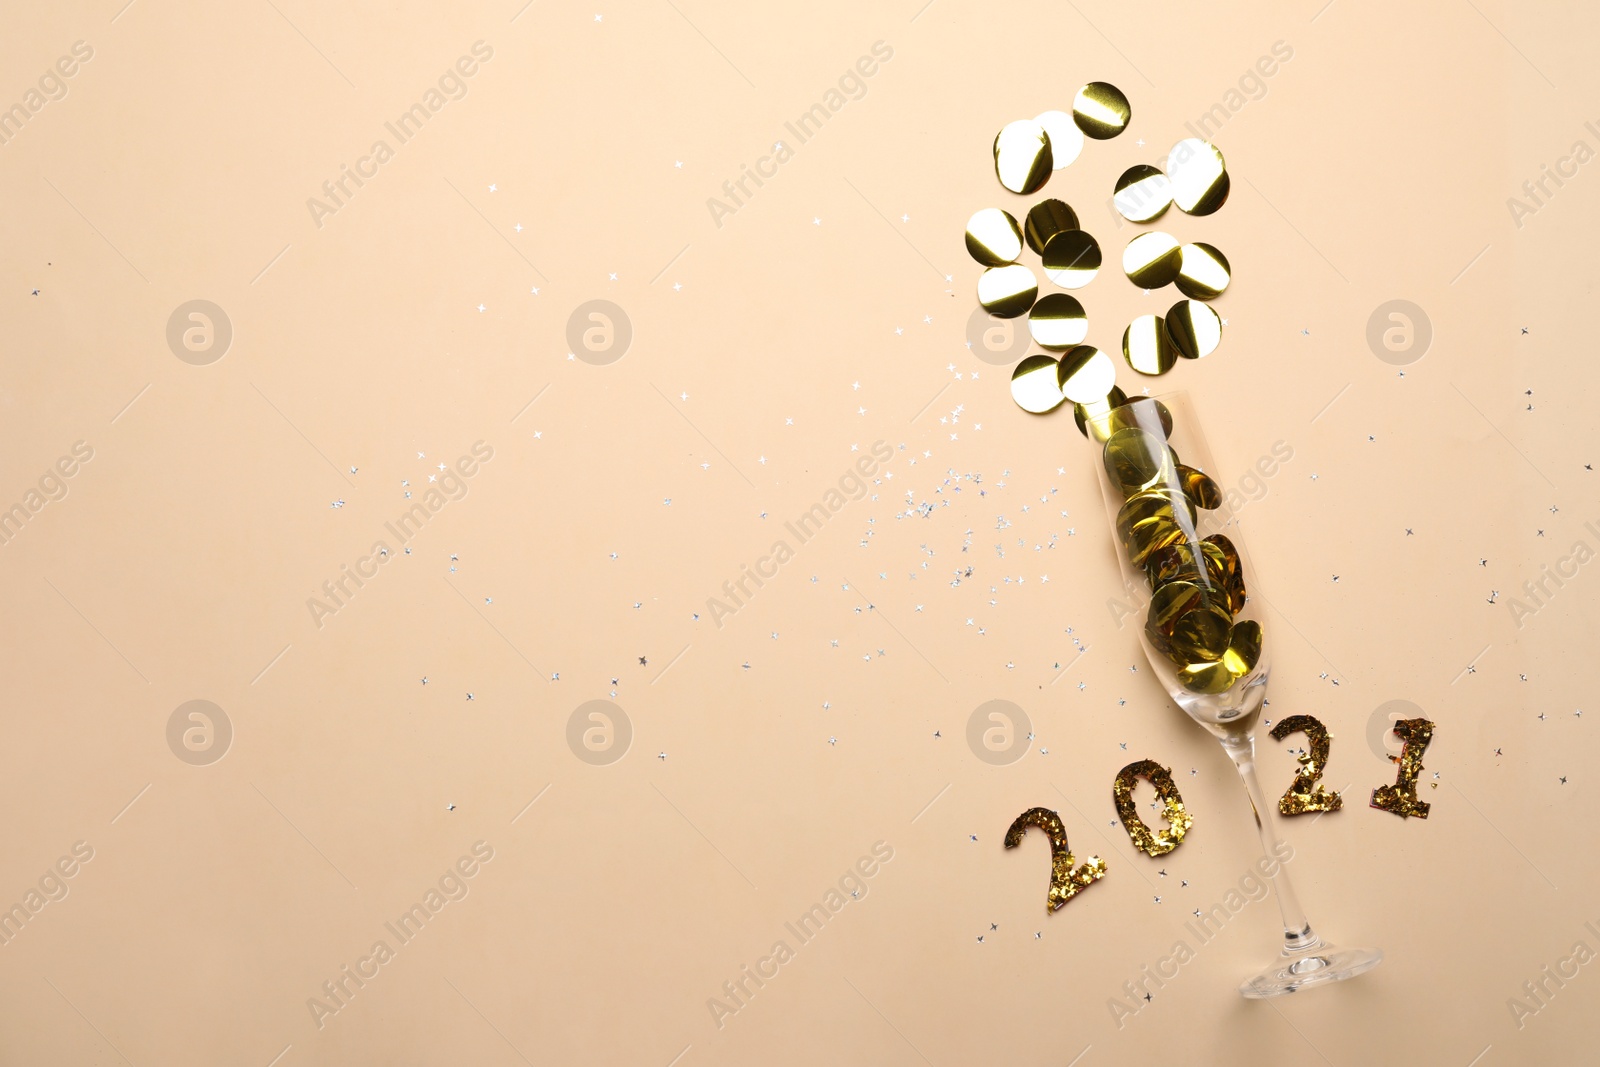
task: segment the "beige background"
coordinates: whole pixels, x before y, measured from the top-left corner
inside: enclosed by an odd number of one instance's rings
[[[0,552],[6,700],[0,902],[19,902],[79,840],[94,854],[0,953],[0,1061],[10,1064],[1020,1063],[1231,1062],[1580,1063],[1600,982],[1589,964],[1519,1029],[1506,1002],[1594,934],[1592,635],[1596,578],[1587,566],[1519,629],[1508,601],[1598,521],[1591,316],[1600,179],[1588,165],[1518,228],[1506,201],[1583,139],[1596,149],[1595,15],[1575,3],[1112,4],[821,3],[784,10],[692,0],[323,5],[111,2],[14,8],[0,43],[0,103],[18,102],[77,40],[94,54],[0,151],[5,362],[0,382],[0,506],[11,507],[80,439],[95,454]],[[1113,254],[1132,233],[1104,209],[1115,174],[1164,151],[1279,40],[1294,54],[1217,133],[1235,188],[1219,215],[1162,220],[1169,233],[1217,243],[1236,268],[1222,349],[1150,386],[1189,389],[1226,482],[1281,440],[1295,451],[1242,520],[1270,612],[1274,715],[1314,712],[1335,732],[1329,783],[1348,787],[1346,812],[1289,824],[1293,876],[1316,927],[1336,941],[1382,945],[1388,958],[1371,976],[1287,1002],[1245,1003],[1234,987],[1275,945],[1273,905],[1251,904],[1120,1029],[1106,1004],[1245,875],[1257,852],[1244,795],[1216,744],[1170,707],[1106,605],[1120,587],[1088,451],[1065,413],[1030,418],[964,340],[978,269],[961,248],[964,219],[982,206],[1027,207],[995,184],[987,147],[1004,122],[1061,107],[1091,78],[1128,91],[1136,119],[1051,181]],[[880,438],[896,450],[882,475],[718,629],[705,605]],[[305,601],[360,558],[439,472],[481,439],[494,457],[337,615],[315,626]],[[1173,766],[1197,823],[1178,853],[1149,861],[1112,824],[1111,777],[1144,756]],[[894,51],[854,99],[719,228],[705,205],[880,39]],[[1393,770],[1366,742],[1375,709],[1413,700],[1438,724],[1423,791],[1433,817],[1403,822],[1364,803]],[[320,1029],[307,1005],[481,839],[494,859]],[[706,1006],[880,840],[894,859],[720,1029]],[[494,56],[319,229],[306,205],[480,39]],[[1009,820],[1033,804],[1059,809],[1077,852],[1105,857],[1111,874],[1058,914],[1045,915],[1046,846],[1000,847]],[[1396,297],[1424,307],[1435,339],[1403,376],[1367,349],[1368,315]],[[966,747],[967,717],[991,698],[1021,704],[1038,737],[1017,763],[992,767]],[[610,366],[568,359],[567,318],[596,297],[625,308],[634,339]],[[567,747],[567,718],[588,699],[614,700],[634,732],[623,759],[589,766]],[[164,339],[169,315],[193,298],[224,308],[234,340],[210,366],[180,362]],[[224,759],[195,767],[167,747],[167,720],[189,699],[215,701],[234,728]],[[1109,271],[1085,292],[1095,343],[1111,349],[1130,315],[1167,307]],[[1293,757],[1269,741],[1260,762],[1274,794],[1288,785]]]

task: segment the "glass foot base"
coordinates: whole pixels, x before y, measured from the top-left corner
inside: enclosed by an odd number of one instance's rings
[[[1343,980],[1363,973],[1379,964],[1384,956],[1380,949],[1360,948],[1340,948],[1324,943],[1317,947],[1292,954],[1286,954],[1266,970],[1246,980],[1239,988],[1244,998],[1259,999],[1293,993],[1311,986]]]

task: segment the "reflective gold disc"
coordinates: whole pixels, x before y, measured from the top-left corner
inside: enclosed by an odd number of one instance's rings
[[[1116,136],[1126,128],[1131,118],[1131,106],[1125,95],[1114,86],[1104,82],[1095,82],[1084,85],[1076,94],[1073,105],[1073,120],[1086,136],[1097,139],[1108,139]]]
[[[1172,655],[1170,637],[1175,625],[1182,616],[1201,607],[1204,602],[1201,590],[1194,584],[1181,581],[1173,581],[1156,590],[1151,598],[1148,608],[1145,631],[1152,644],[1165,655]]]
[[[1223,664],[1231,671],[1241,676],[1253,670],[1260,659],[1263,637],[1260,623],[1253,620],[1245,620],[1235,624],[1230,638],[1229,647],[1222,659]]]
[[[1109,356],[1092,346],[1078,345],[1061,357],[1058,375],[1059,388],[1065,398],[1075,403],[1088,403],[1105,397],[1115,385],[1115,366]]]
[[[1172,199],[1181,210],[1192,215],[1208,215],[1219,209],[1226,200],[1230,185],[1222,153],[1213,145],[1200,139],[1190,138],[1178,142],[1170,152],[1167,161],[1166,174],[1171,183]]]
[[[1123,355],[1129,366],[1138,373],[1153,376],[1163,374],[1172,368],[1176,361],[1176,354],[1170,345],[1163,320],[1158,316],[1146,314],[1138,317],[1126,328],[1122,342]]]
[[[1163,441],[1140,427],[1130,426],[1115,431],[1106,441],[1104,456],[1105,467],[1114,484],[1120,487],[1125,495],[1150,487],[1163,479],[1168,466],[1169,450]]]
[[[1193,692],[1212,695],[1223,693],[1242,677],[1243,672],[1235,673],[1226,662],[1218,661],[1191,664],[1183,667],[1178,673],[1178,679],[1185,688]]]
[[[1126,396],[1118,387],[1113,386],[1108,395],[1100,400],[1088,403],[1073,403],[1075,424],[1083,435],[1103,443],[1114,430],[1111,421],[1112,411],[1128,402]]]
[[[1126,546],[1129,558],[1134,566],[1142,566],[1152,553],[1184,540],[1185,534],[1181,526],[1169,519],[1157,516],[1136,523],[1130,531]]]
[[[1044,269],[1051,281],[1065,289],[1080,289],[1094,279],[1101,264],[1101,251],[1095,239],[1085,231],[1074,229],[1055,233],[1046,243],[1041,254]]]
[[[1029,210],[1024,226],[1027,244],[1034,252],[1042,255],[1047,242],[1058,233],[1079,228],[1079,220],[1071,207],[1059,199],[1052,198],[1041,201]]]
[[[1181,494],[1175,493],[1162,487],[1157,487],[1141,491],[1128,498],[1119,510],[1115,520],[1115,525],[1120,537],[1126,542],[1131,535],[1133,527],[1144,520],[1155,517],[1162,517],[1181,525],[1193,529],[1196,516],[1194,505]]]
[[[1074,122],[1072,115],[1059,111],[1049,111],[1035,117],[1034,121],[1044,128],[1050,140],[1053,170],[1059,170],[1071,164],[1079,155],[1084,143],[1084,135]]]
[[[1012,395],[1016,403],[1025,410],[1032,413],[1046,413],[1061,405],[1065,400],[1057,384],[1057,361],[1051,357],[1040,354],[1033,354],[1021,361],[1014,370],[1011,382]]]
[[[1165,174],[1157,168],[1146,164],[1137,164],[1121,174],[1116,184],[1113,202],[1116,209],[1124,218],[1134,222],[1149,222],[1161,216],[1172,203],[1171,183]]]
[[[1007,124],[996,137],[994,147],[996,175],[1003,187],[1014,193],[1027,194],[1037,191],[1049,178],[1053,165],[1050,141],[1043,126],[1032,120],[1020,120]]]
[[[980,303],[990,314],[1004,318],[1017,317],[1027,312],[1037,298],[1037,280],[1031,269],[1024,265],[1015,264],[988,268],[979,276],[978,295]]]
[[[1022,250],[1022,234],[1016,219],[1003,209],[987,208],[976,212],[969,220],[965,235],[966,247],[975,260],[986,266],[999,266],[1015,262]]]
[[[1220,660],[1228,650],[1232,627],[1232,615],[1222,607],[1208,603],[1182,614],[1174,623],[1169,638],[1173,652],[1186,664]],[[1184,584],[1175,582],[1161,588]]]
[[[1173,282],[1178,277],[1181,264],[1180,242],[1164,232],[1152,231],[1135,236],[1126,246],[1122,258],[1123,268],[1129,279],[1142,288],[1155,289]]]
[[[1055,351],[1063,351],[1083,342],[1087,334],[1088,326],[1084,308],[1076,298],[1064,293],[1053,293],[1040,298],[1029,312],[1029,331],[1035,342],[1044,348]]]
[[[1183,580],[1205,587],[1211,599],[1218,601],[1226,598],[1220,549],[1215,546],[1202,543],[1178,543],[1152,553],[1144,564],[1146,575],[1154,589],[1174,580]]]
[[[1165,319],[1165,326],[1173,348],[1179,356],[1191,359],[1201,358],[1213,352],[1220,342],[1222,328],[1221,319],[1211,307],[1196,300],[1184,300],[1176,304],[1169,310]]]
[[[1207,243],[1184,244],[1180,250],[1180,266],[1175,280],[1177,288],[1185,295],[1194,299],[1209,300],[1221,294],[1227,287],[1231,279],[1231,269],[1227,260],[1219,250]]]
[[[1228,595],[1229,609],[1236,614],[1244,608],[1247,597],[1242,564],[1238,551],[1230,538],[1222,534],[1214,534],[1204,539],[1204,543],[1215,546],[1220,550],[1222,558],[1223,582]]]
[[[1221,506],[1223,499],[1222,491],[1215,481],[1203,472],[1180,463],[1176,468],[1176,474],[1188,499],[1197,507],[1208,510],[1213,510]]]
[[[1169,439],[1173,428],[1173,419],[1170,409],[1161,401],[1146,397],[1140,397],[1128,404],[1124,410],[1113,412],[1112,420],[1118,430],[1126,426],[1140,426],[1163,441]]]

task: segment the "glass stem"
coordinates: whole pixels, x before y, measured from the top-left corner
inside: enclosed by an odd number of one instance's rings
[[[1259,782],[1254,765],[1254,743],[1251,735],[1236,742],[1223,741],[1223,747],[1233,761],[1245,786],[1251,803],[1263,849],[1273,872],[1270,878],[1282,917],[1286,955],[1296,954],[1319,946],[1321,941],[1311,928],[1301,907],[1285,870],[1281,843],[1273,827],[1270,805]]]

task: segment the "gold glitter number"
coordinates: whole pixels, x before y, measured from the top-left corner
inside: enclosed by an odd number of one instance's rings
[[[1050,840],[1052,852],[1052,875],[1047,897],[1047,911],[1052,912],[1062,907],[1079,892],[1106,874],[1107,866],[1098,856],[1089,856],[1082,865],[1074,869],[1074,858],[1070,850],[1063,824],[1057,812],[1043,807],[1036,807],[1024,812],[1015,819],[1006,833],[1004,844],[1008,850],[1021,844],[1028,827],[1035,827],[1044,831]]]
[[[1328,790],[1318,782],[1326,770],[1331,744],[1331,736],[1323,723],[1313,716],[1301,714],[1283,718],[1272,730],[1270,736],[1279,741],[1294,733],[1303,733],[1309,741],[1309,751],[1299,754],[1300,771],[1289,788],[1280,799],[1278,807],[1281,814],[1289,816],[1315,812],[1328,812],[1342,810],[1342,795],[1337,790]]]
[[[1177,786],[1168,769],[1154,761],[1146,759],[1131,763],[1118,772],[1113,787],[1115,804],[1120,818],[1135,847],[1152,857],[1163,855],[1177,848],[1193,821],[1183,802]],[[1152,831],[1137,814],[1132,792],[1141,777],[1152,784],[1165,808],[1164,815],[1169,827],[1159,831]]]
[[[1404,744],[1399,757],[1389,756],[1399,767],[1395,785],[1378,787],[1372,794],[1371,806],[1405,817],[1427,818],[1430,808],[1429,804],[1420,800],[1417,795],[1417,780],[1423,768],[1422,756],[1431,741],[1434,723],[1423,718],[1397,720],[1392,727],[1394,733]]]

